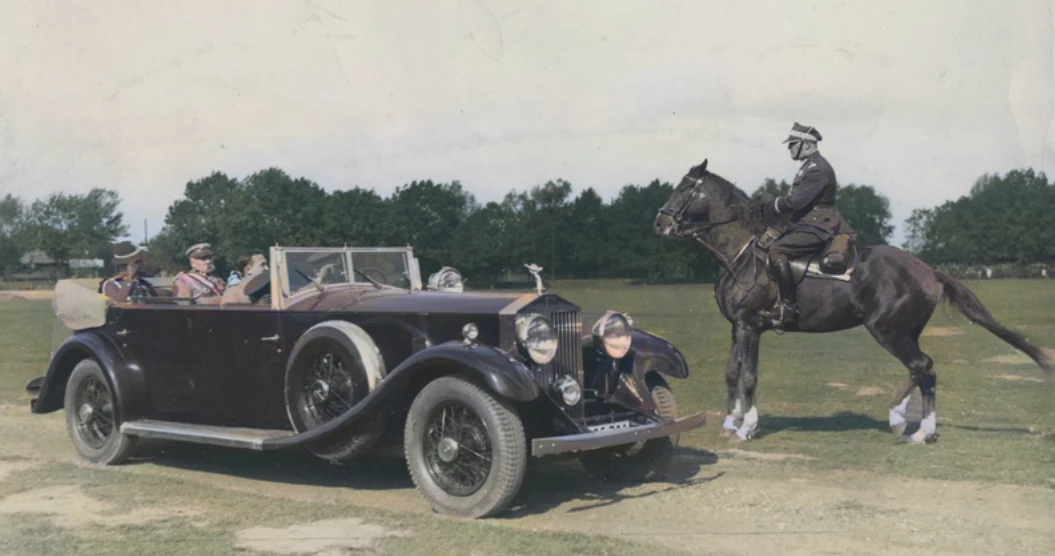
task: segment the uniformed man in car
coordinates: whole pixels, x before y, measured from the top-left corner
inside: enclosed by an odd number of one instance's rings
[[[148,251],[146,247],[134,245],[130,242],[125,241],[115,245],[112,262],[116,266],[124,266],[123,271],[106,280],[100,284],[99,292],[116,302],[123,303],[134,297],[155,297],[159,293],[142,277],[142,270]]]
[[[187,248],[186,255],[190,261],[191,269],[177,274],[172,285],[173,296],[180,298],[189,298],[192,303],[208,304],[213,303],[219,303],[226,288],[226,281],[213,274],[215,267],[213,263],[213,253],[210,243],[200,243]]]
[[[845,224],[836,207],[837,180],[834,170],[827,160],[819,152],[818,143],[823,137],[817,129],[796,122],[785,140],[791,159],[803,162],[794,179],[791,191],[772,202],[761,202],[760,209],[763,214],[763,221],[769,223],[785,217],[788,222],[783,233],[769,248],[769,269],[771,277],[778,282],[781,300],[781,318],[783,327],[792,327],[797,324],[799,313],[795,286],[789,261],[824,249]]]

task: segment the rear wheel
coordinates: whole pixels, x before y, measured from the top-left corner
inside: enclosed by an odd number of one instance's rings
[[[668,474],[672,463],[677,438],[668,436],[616,447],[588,452],[580,457],[581,462],[591,475],[602,480],[638,482],[661,479]],[[677,415],[676,401],[673,393],[664,382],[650,386],[650,394],[659,414],[666,419],[675,419]]]
[[[495,514],[510,504],[522,485],[527,463],[527,447],[522,423],[515,411],[486,391],[468,381],[455,377],[442,377],[430,383],[417,395],[410,408],[405,428],[404,445],[407,464],[414,483],[436,512],[465,518],[480,518]]]
[[[86,358],[75,366],[68,380],[65,395],[66,422],[69,435],[80,457],[93,463],[116,465],[126,462],[136,446],[136,438],[120,432],[120,423],[116,397],[107,378],[96,361]]]

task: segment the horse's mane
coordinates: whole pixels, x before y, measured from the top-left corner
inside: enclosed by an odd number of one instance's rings
[[[757,216],[753,214],[752,207],[753,203],[750,197],[743,191],[735,185],[721,176],[705,170],[705,178],[707,182],[714,185],[713,190],[721,200],[733,210],[746,220],[751,229],[757,233],[761,231]]]

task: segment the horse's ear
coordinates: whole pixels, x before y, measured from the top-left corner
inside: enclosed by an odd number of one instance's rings
[[[701,165],[700,168],[701,173],[702,173],[706,172],[708,161],[706,158]]]

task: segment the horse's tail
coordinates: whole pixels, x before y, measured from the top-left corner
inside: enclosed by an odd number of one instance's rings
[[[1055,371],[1055,363],[1047,353],[1033,344],[1022,334],[1006,327],[997,321],[988,311],[981,302],[965,285],[951,277],[935,271],[936,278],[944,287],[947,300],[971,321],[980,325],[984,328],[1027,355],[1040,366],[1043,371],[1051,377]]]

